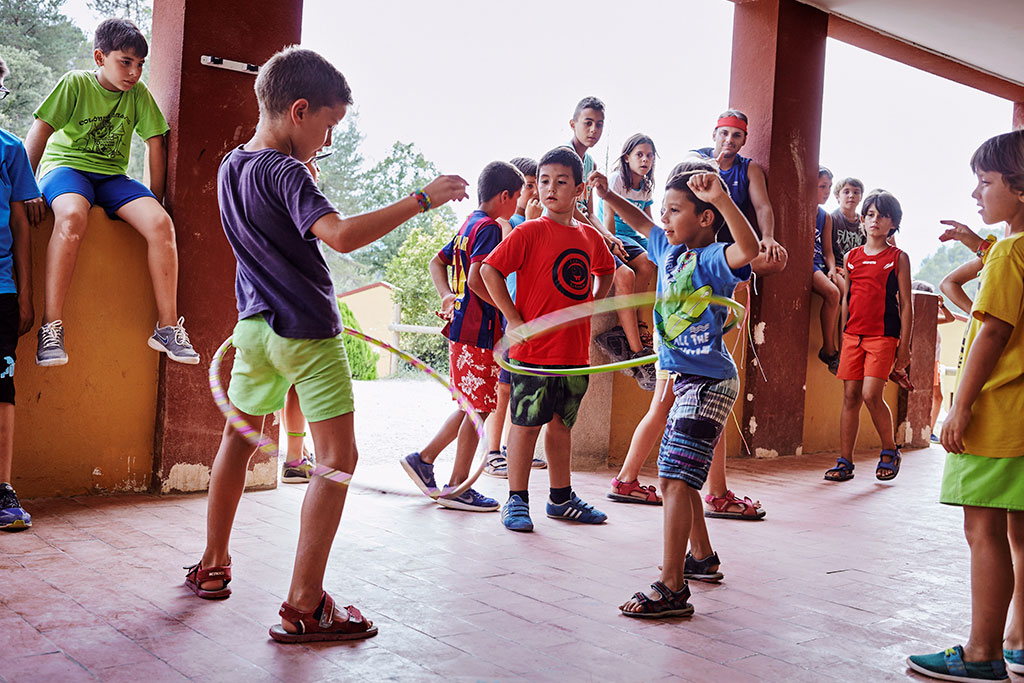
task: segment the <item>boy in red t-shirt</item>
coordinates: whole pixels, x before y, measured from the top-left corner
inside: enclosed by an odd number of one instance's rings
[[[899,228],[902,212],[899,202],[887,191],[872,192],[864,201],[861,212],[867,236],[865,245],[850,250],[845,257],[846,296],[842,302],[843,337],[837,377],[844,381],[844,398],[840,428],[840,454],[836,466],[826,471],[825,479],[829,481],[845,481],[853,478],[853,453],[858,431],[861,404],[866,404],[882,443],[880,459],[876,469],[876,479],[884,481],[893,480],[899,472],[901,457],[894,438],[892,415],[882,396],[885,384],[893,367],[903,368],[909,364],[910,342],[913,321],[910,264],[908,255],[887,241]]]
[[[583,163],[573,150],[563,147],[547,152],[538,163],[538,195],[547,212],[543,217],[522,223],[485,260],[480,272],[491,298],[507,320],[507,332],[514,337],[515,329],[526,322],[573,305],[607,295],[615,268],[613,259],[597,229],[573,220],[574,199],[583,191]],[[589,378],[564,376],[544,377],[512,374],[510,403],[512,419],[508,448],[509,501],[502,507],[502,523],[512,531],[532,531],[528,487],[532,456],[541,427],[546,425],[545,450],[549,465],[550,497],[546,507],[547,516],[594,524],[604,523],[607,517],[572,493],[570,468],[571,432]],[[551,368],[579,367],[589,365],[590,323],[586,320],[511,347],[510,358],[518,365]],[[516,302],[511,299],[504,279],[513,272],[517,273]]]

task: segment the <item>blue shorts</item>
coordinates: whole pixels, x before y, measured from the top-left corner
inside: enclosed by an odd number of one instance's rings
[[[645,253],[648,249],[648,240],[641,235],[637,234],[631,235],[616,233],[616,237],[623,242],[631,261],[634,257],[634,253],[639,254],[640,252],[630,248],[635,247]]]
[[[813,260],[813,265],[815,269],[827,274],[826,264],[823,257],[815,253]]]
[[[738,395],[739,383],[737,376],[723,380],[693,375],[678,375],[672,387],[676,397],[669,414],[659,453],[658,463],[659,477],[681,480],[694,489],[700,490],[707,479],[715,447],[721,436],[725,423]]]
[[[46,173],[39,182],[40,189],[48,204],[52,205],[53,200],[62,194],[71,193],[79,194],[87,199],[91,205],[98,205],[106,210],[107,215],[113,219],[117,218],[116,212],[127,203],[143,197],[151,197],[155,199],[155,195],[142,183],[125,175],[109,175],[82,171],[66,167],[57,167]]]

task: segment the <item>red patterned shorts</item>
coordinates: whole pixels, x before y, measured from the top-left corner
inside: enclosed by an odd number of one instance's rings
[[[496,409],[496,391],[500,369],[494,359],[493,351],[464,343],[449,341],[449,352],[450,377],[452,385],[462,393],[476,411],[490,413]]]

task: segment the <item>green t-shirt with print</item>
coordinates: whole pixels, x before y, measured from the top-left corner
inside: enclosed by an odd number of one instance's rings
[[[139,81],[128,92],[114,92],[101,87],[93,71],[72,71],[65,74],[34,113],[35,117],[50,125],[55,131],[48,141],[38,170],[40,177],[56,167],[69,167],[77,170],[108,175],[126,174],[129,157],[132,131],[137,132],[143,140],[168,132],[169,128],[153,97],[143,82]]]

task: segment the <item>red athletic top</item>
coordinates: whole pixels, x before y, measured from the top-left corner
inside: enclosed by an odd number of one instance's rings
[[[575,223],[571,226],[562,225],[546,216],[521,223],[483,261],[494,267],[506,277],[513,272],[517,272],[516,308],[525,321],[593,299],[593,276],[612,274],[615,269],[614,261],[601,235],[592,226]],[[587,319],[551,333],[539,336],[513,348],[510,353],[511,359],[542,365],[585,365],[589,363],[590,323]]]
[[[866,255],[862,246],[850,250],[846,257],[846,267],[849,273],[850,286],[848,294],[848,319],[844,332],[864,336],[885,336],[899,338],[901,330],[898,277],[899,261],[901,250],[891,245],[876,255]]]

